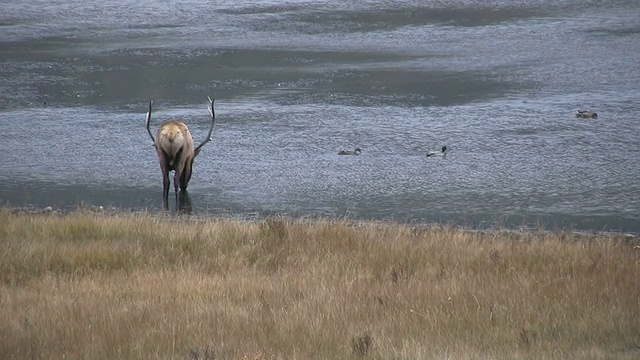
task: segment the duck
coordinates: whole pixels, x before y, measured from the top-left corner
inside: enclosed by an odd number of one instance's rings
[[[576,113],[576,117],[579,118],[584,118],[597,119],[598,116],[596,112],[585,110],[578,110]]]
[[[427,157],[435,157],[437,156],[446,157],[446,153],[447,147],[445,146],[443,146],[439,152],[437,151],[431,151],[426,154]]]
[[[356,148],[353,150],[342,150],[338,152],[338,155],[360,155],[362,151],[360,148]]]

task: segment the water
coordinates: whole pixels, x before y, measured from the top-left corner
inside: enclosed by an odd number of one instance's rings
[[[414,1],[215,2],[98,1],[3,1],[0,5],[0,151],[4,159],[0,182],[0,202],[12,206],[74,208],[80,203],[157,211],[161,206],[161,177],[156,155],[144,126],[148,98],[154,98],[153,126],[173,117],[183,117],[199,143],[208,129],[207,95],[215,96],[217,120],[212,140],[197,158],[189,193],[193,214],[284,214],[294,216],[329,216],[427,223],[440,222],[477,227],[497,225],[640,232],[640,121],[640,8],[635,1]],[[445,159],[426,158],[425,153],[447,144],[450,151]],[[575,119],[578,108],[598,111],[598,120]],[[339,149],[363,148],[360,157],[337,156]]]

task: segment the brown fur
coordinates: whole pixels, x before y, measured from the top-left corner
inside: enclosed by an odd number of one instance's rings
[[[149,129],[150,124],[152,101],[149,104],[149,111],[147,115],[147,129],[156,149],[163,177],[163,202],[165,209],[168,209],[168,196],[170,184],[169,172],[174,171],[174,189],[176,197],[176,209],[180,208],[180,198],[186,198],[186,190],[192,174],[192,170],[195,157],[199,154],[201,147],[211,140],[211,134],[215,121],[215,115],[213,109],[213,99],[209,98],[211,106],[210,111],[212,121],[210,129],[206,139],[198,146],[194,147],[193,139],[187,126],[181,120],[171,120],[162,124],[158,130],[155,139]]]
[[[178,188],[183,192],[187,190],[188,183],[191,177],[193,163],[194,159],[197,154],[194,150],[193,140],[190,132],[185,124],[178,120],[173,120],[165,123],[158,129],[155,144],[160,162],[160,166],[163,174],[163,199],[165,203],[168,199],[169,185],[169,172],[174,171],[174,190],[178,195]]]
[[[163,151],[168,155],[169,165],[172,166],[180,150],[188,154],[193,151],[193,140],[190,132],[185,124],[178,120],[173,120],[165,123],[158,129],[155,145],[159,153]]]

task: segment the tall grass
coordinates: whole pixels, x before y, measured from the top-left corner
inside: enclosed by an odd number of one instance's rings
[[[630,359],[640,357],[640,254],[632,240],[611,236],[586,237],[567,233],[474,232],[443,227],[422,228],[405,225],[329,220],[295,220],[278,218],[249,222],[227,219],[194,220],[135,215],[108,216],[85,213],[62,216],[22,215],[0,211],[0,358],[183,359],[430,359],[434,358],[565,359]]]

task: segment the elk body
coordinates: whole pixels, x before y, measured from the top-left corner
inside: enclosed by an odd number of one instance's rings
[[[159,127],[155,139],[150,129],[150,124],[153,100],[149,101],[149,109],[146,120],[146,128],[153,142],[158,156],[163,178],[163,204],[165,209],[168,210],[168,197],[170,185],[170,172],[174,170],[173,182],[176,199],[176,209],[180,209],[180,198],[179,194],[186,195],[187,186],[191,178],[194,160],[199,153],[202,147],[211,140],[211,136],[215,122],[214,101],[211,97],[208,97],[210,104],[209,110],[211,118],[211,125],[207,136],[204,141],[195,147],[192,136],[187,126],[180,120],[170,120],[164,123]]]

